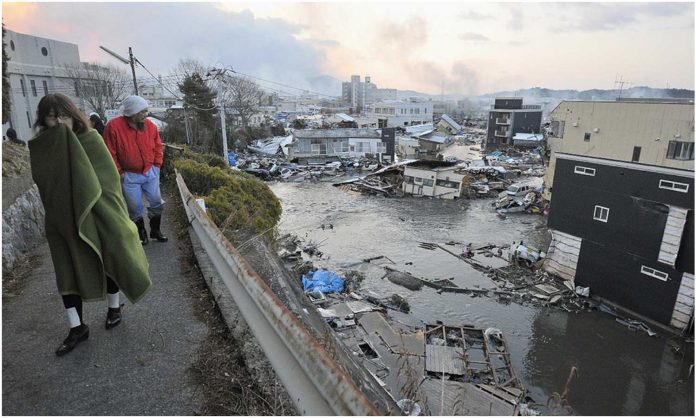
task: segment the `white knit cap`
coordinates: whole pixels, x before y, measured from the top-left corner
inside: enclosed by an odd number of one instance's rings
[[[129,117],[134,115],[147,108],[148,108],[148,102],[140,96],[133,95],[126,98],[122,103],[122,111],[123,115]]]

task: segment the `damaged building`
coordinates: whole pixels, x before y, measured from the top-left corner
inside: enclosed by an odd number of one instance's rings
[[[387,152],[387,146],[383,141],[379,130],[368,128],[345,128],[343,129],[319,129],[297,130],[293,132],[293,141],[288,146],[289,151],[288,156],[289,160],[297,159],[304,162],[319,163],[336,160],[342,158],[356,158],[368,156],[378,157]]]
[[[541,133],[542,110],[540,105],[523,105],[523,99],[520,97],[501,97],[496,99],[489,113],[487,131],[484,147],[488,150],[502,149],[510,147],[514,145],[513,135],[520,133]]]
[[[694,294],[694,198],[693,187],[694,101],[658,100],[634,100],[609,102],[564,101],[552,112],[551,161],[545,180],[545,197],[552,199],[548,224],[554,236],[548,252],[546,270],[590,289],[593,294],[657,322],[681,331],[693,330]]]
[[[455,199],[461,197],[462,187],[462,182],[467,173],[458,172],[458,166],[454,163],[438,161],[428,161],[424,160],[411,163],[405,167],[402,189],[405,194],[417,196],[426,196],[447,199]]]

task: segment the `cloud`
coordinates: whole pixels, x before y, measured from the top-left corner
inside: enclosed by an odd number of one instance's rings
[[[280,80],[285,84],[305,88],[305,79],[322,73],[325,61],[324,52],[309,41],[297,39],[304,28],[281,19],[257,18],[250,10],[237,13],[221,11],[211,3],[81,3],[72,7],[56,3],[40,3],[29,19],[13,21],[5,14],[4,22],[9,30],[15,30],[15,22],[26,33],[78,44],[82,61],[113,63],[113,59],[98,49],[100,44],[124,55],[130,45],[136,57],[154,74],[167,74],[181,58],[193,58],[208,64],[231,66],[237,71],[270,80]],[[71,30],[58,36],[51,31],[52,22],[73,22]],[[127,17],[128,25],[123,25],[123,19],[112,19],[108,16]],[[151,77],[141,70],[137,70],[140,79]]]
[[[491,39],[484,35],[471,32],[467,32],[459,35],[458,38],[467,41],[491,41],[489,40]]]
[[[520,9],[515,5],[508,5],[508,9],[510,16],[508,23],[508,28],[515,31],[521,31],[525,28],[524,21],[524,15]]]
[[[314,45],[315,45],[323,47],[336,47],[341,45],[341,43],[335,40],[327,39],[315,40],[317,39],[307,40]]]
[[[479,82],[478,77],[475,71],[462,61],[458,61],[452,64],[449,71],[445,70],[442,66],[430,61],[421,60],[411,63],[410,66],[415,76],[425,84],[430,86],[429,92],[438,92],[443,91],[447,94],[463,94],[469,96],[478,94],[478,86]]]
[[[426,43],[428,39],[428,23],[423,19],[419,17],[412,17],[402,23],[387,22],[381,25],[376,34],[375,39],[375,43],[380,49],[385,48],[400,52],[409,51]]]
[[[556,31],[604,31],[620,29],[634,24],[643,23],[655,19],[682,16],[689,17],[693,25],[693,4],[688,3],[569,3],[564,5],[555,5],[555,9],[559,12],[558,24],[553,26]]]
[[[486,20],[494,19],[494,16],[487,14],[483,14],[473,11],[469,10],[461,13],[457,16],[461,19],[466,20],[471,20],[475,21]]]

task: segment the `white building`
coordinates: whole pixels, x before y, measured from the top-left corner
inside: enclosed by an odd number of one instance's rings
[[[18,134],[18,138],[26,142],[33,136],[33,126],[35,122],[37,105],[41,98],[47,94],[60,92],[69,96],[83,112],[87,110],[83,101],[77,98],[76,85],[67,75],[64,69],[65,65],[76,66],[81,64],[77,45],[70,43],[23,34],[7,29],[5,35],[6,52],[8,56],[7,69],[11,90],[11,113],[9,122],[3,126],[3,134],[10,127],[14,128]]]
[[[430,123],[433,121],[433,106],[432,102],[412,102],[406,101],[386,100],[388,101],[377,102],[369,107],[368,117],[379,119],[379,127],[400,127]]]
[[[183,101],[176,98],[170,93],[164,89],[161,85],[151,85],[153,86],[139,85],[139,95],[148,101],[150,113],[162,114],[171,108],[178,108],[183,107]]]

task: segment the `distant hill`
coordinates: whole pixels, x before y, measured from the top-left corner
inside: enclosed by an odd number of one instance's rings
[[[556,90],[538,87],[533,88],[498,92],[478,96],[481,98],[491,98],[507,96],[514,96],[528,98],[543,98],[567,100],[615,100],[619,95],[619,90],[614,89],[610,90],[594,89],[581,91],[575,90]],[[678,89],[669,89],[653,88],[645,86],[639,86],[621,90],[621,98],[686,98],[694,99],[694,90]]]
[[[307,78],[307,83],[309,84],[309,88],[314,92],[319,93],[326,95],[335,96],[340,97],[342,93],[342,81],[328,75],[320,75],[313,77]]]

